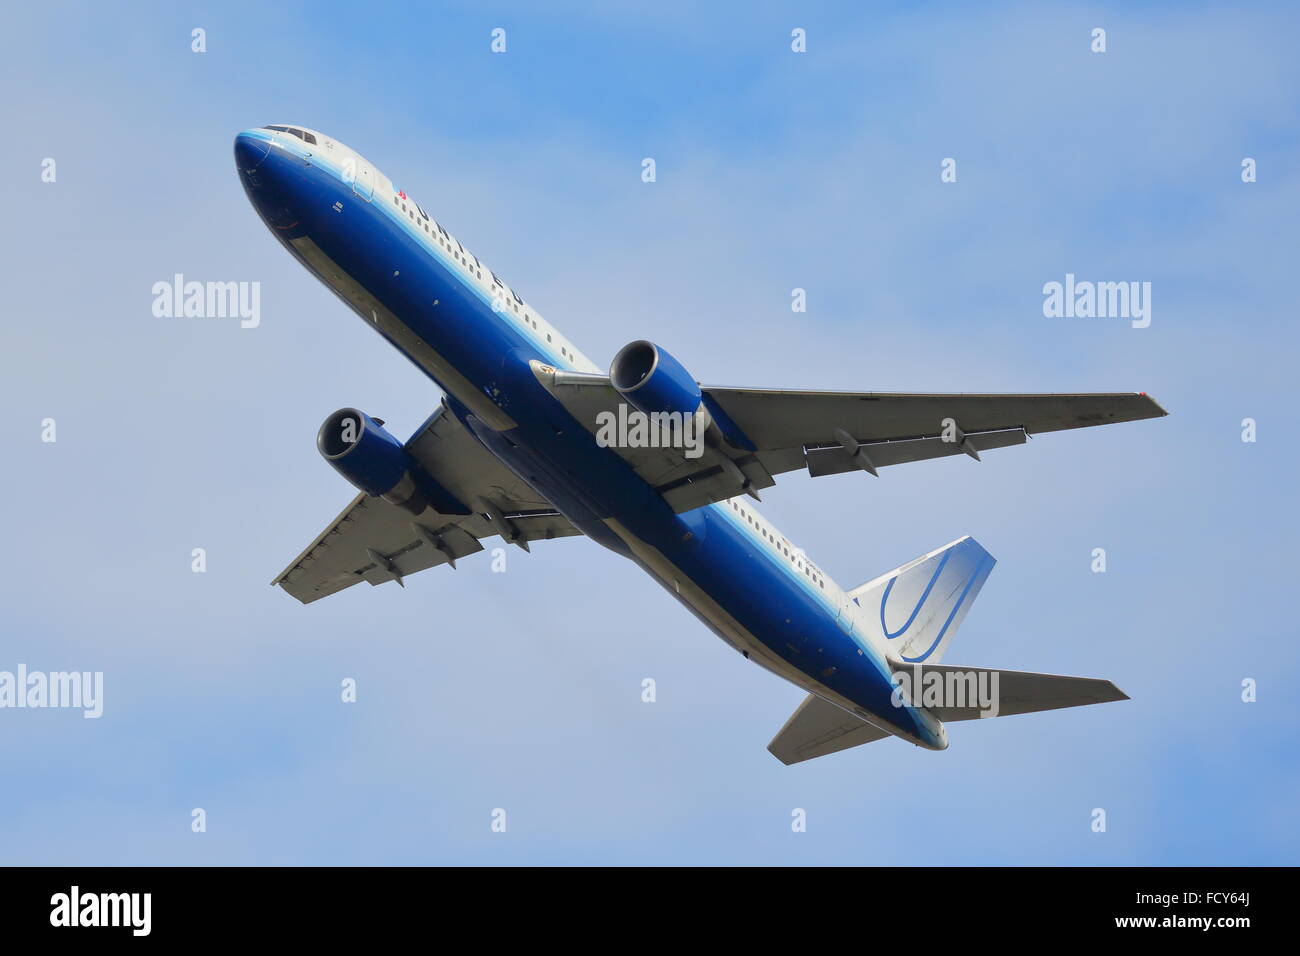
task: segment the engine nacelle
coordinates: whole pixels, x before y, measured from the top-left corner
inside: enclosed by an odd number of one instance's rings
[[[676,412],[686,416],[694,415],[701,407],[702,392],[697,382],[675,358],[649,341],[639,340],[631,343],[619,351],[611,364],[610,377],[612,386],[637,409],[647,414]]]
[[[317,446],[322,456],[350,483],[368,495],[380,497],[415,514],[422,512],[428,504],[412,473],[412,463],[402,443],[384,429],[381,423],[355,408],[343,408],[328,417],[318,431]]]

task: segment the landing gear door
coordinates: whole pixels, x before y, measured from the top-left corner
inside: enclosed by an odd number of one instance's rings
[[[355,168],[352,184],[354,193],[369,203],[373,200],[374,186],[374,172],[367,162],[359,157],[354,160]]]

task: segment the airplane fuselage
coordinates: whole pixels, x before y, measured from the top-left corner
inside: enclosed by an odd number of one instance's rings
[[[727,643],[769,670],[891,733],[932,750],[948,746],[942,723],[920,708],[896,705],[888,651],[859,625],[865,611],[741,498],[678,513],[613,449],[595,441],[594,423],[578,421],[545,385],[554,370],[596,373],[601,371],[420,207],[354,151],[317,132],[297,127],[298,135],[283,129],[249,129],[236,139],[236,160],[247,195],[283,246],[444,390],[448,408],[486,447],[588,537],[636,562]]]

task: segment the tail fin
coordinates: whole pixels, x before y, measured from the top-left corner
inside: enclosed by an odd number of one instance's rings
[[[865,627],[879,636],[892,655],[907,663],[936,663],[940,661],[975,597],[994,566],[996,560],[971,537],[966,536],[849,591],[849,597],[867,612]]]

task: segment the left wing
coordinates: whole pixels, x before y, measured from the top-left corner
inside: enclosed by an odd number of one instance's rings
[[[305,604],[363,581],[374,586],[393,579],[403,586],[404,577],[430,567],[454,563],[460,558],[484,549],[480,539],[496,535],[527,550],[529,541],[576,535],[582,533],[484,447],[444,406],[437,411],[405,446],[412,457],[453,500],[465,503],[464,513],[440,513],[431,506],[417,516],[379,497],[358,494],[335,520],[272,582]]]

